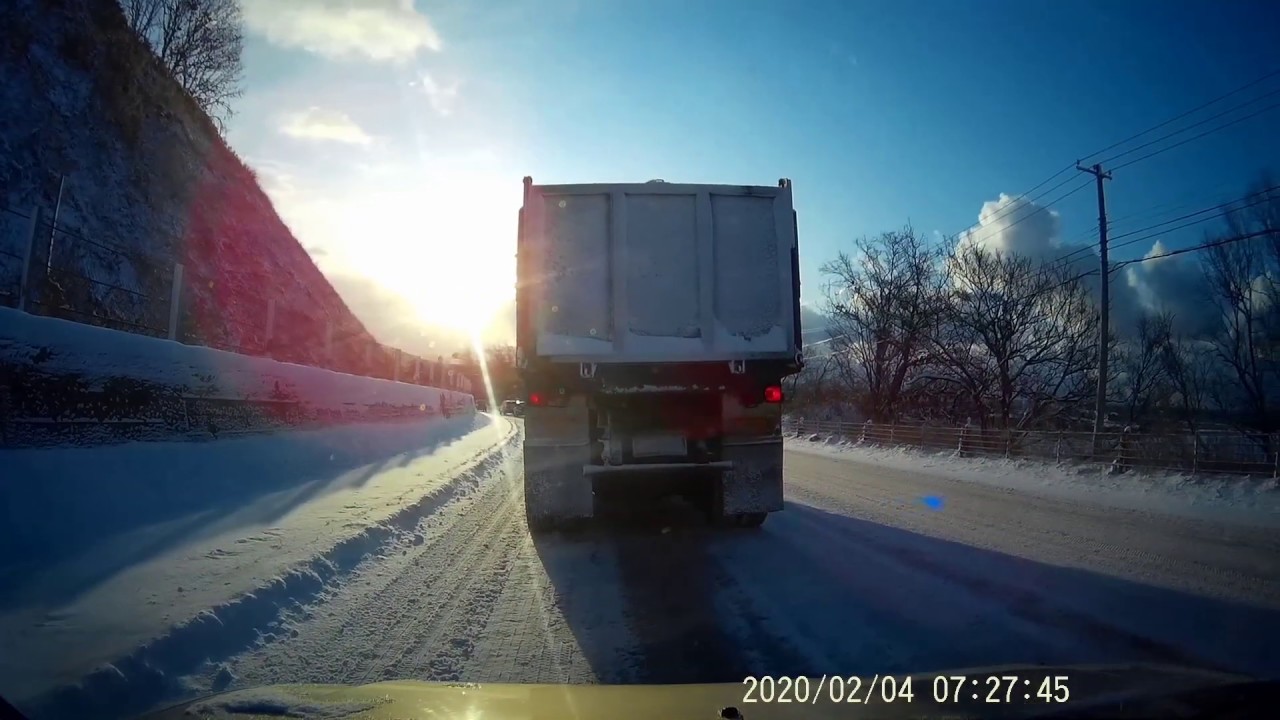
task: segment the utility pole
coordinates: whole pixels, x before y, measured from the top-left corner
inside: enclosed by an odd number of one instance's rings
[[[1098,374],[1095,403],[1095,415],[1093,433],[1093,455],[1097,455],[1099,451],[1099,436],[1103,432],[1106,411],[1108,364],[1109,318],[1110,301],[1109,296],[1108,225],[1106,213],[1105,190],[1104,181],[1111,178],[1110,173],[1103,170],[1101,164],[1095,164],[1091,167],[1083,167],[1077,162],[1076,166],[1079,171],[1091,174],[1095,177],[1099,218],[1100,263],[1101,282],[1100,289],[1100,316],[1098,350]]]

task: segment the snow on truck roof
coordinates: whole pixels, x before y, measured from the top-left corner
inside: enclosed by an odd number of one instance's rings
[[[527,187],[539,194],[545,195],[562,194],[590,194],[613,191],[640,192],[655,194],[695,194],[699,192],[709,192],[715,195],[777,196],[784,191],[790,192],[792,187],[790,179],[782,178],[774,185],[751,185],[708,183],[681,183],[658,179],[635,182],[541,184],[533,183],[531,178],[526,178]]]

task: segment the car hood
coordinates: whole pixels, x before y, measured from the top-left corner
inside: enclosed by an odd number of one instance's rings
[[[1094,666],[1005,666],[913,674],[914,701],[870,704],[831,701],[830,692],[810,703],[743,702],[747,685],[739,683],[664,685],[569,685],[392,681],[356,686],[328,685],[276,685],[223,693],[196,700],[145,716],[145,720],[172,720],[197,718],[314,718],[354,720],[434,720],[442,718],[465,718],[469,720],[571,720],[735,717],[726,708],[736,708],[746,720],[794,718],[904,718],[944,712],[956,716],[1024,718],[1041,717],[1069,710],[1073,714],[1128,698],[1147,698],[1252,680],[1243,676],[1171,666],[1131,665]],[[1031,680],[1032,699],[993,705],[971,699],[972,692],[961,693],[958,702],[933,703],[933,680],[940,675],[974,678],[1012,675]],[[1072,698],[1065,705],[1035,700],[1034,690],[1039,678],[1065,675]],[[815,689],[821,680],[814,676],[809,685]],[[846,697],[853,685],[845,684]]]

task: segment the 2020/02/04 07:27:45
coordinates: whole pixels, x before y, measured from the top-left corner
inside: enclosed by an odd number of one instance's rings
[[[930,682],[930,698],[934,704],[962,703],[968,700],[994,704],[1029,703],[1065,703],[1069,698],[1069,675],[1044,676],[994,675],[983,676],[939,675],[928,678],[889,675],[859,676],[824,675],[817,678],[802,676],[749,676],[743,679],[743,703],[782,703],[815,704],[820,702],[866,704],[912,703],[916,701],[915,684],[923,679]]]

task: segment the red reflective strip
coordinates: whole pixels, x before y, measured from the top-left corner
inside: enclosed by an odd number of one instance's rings
[[[768,403],[781,403],[783,400],[783,392],[781,386],[767,386],[764,391],[764,400]]]

